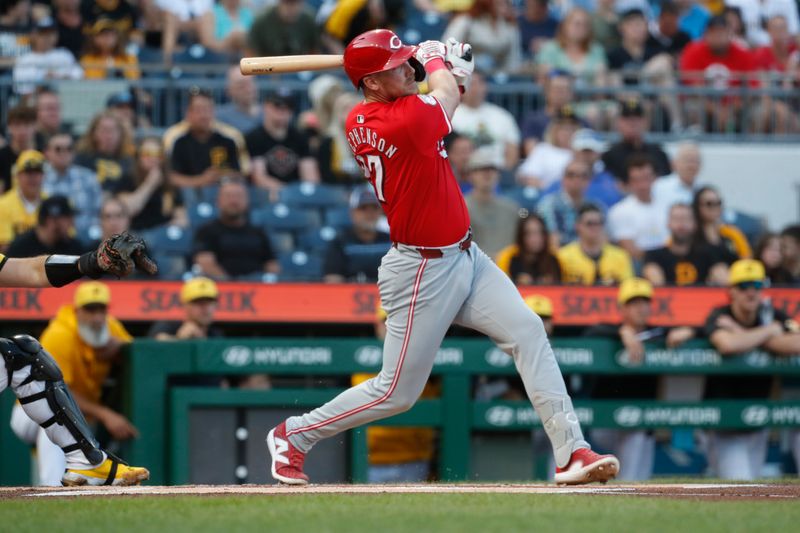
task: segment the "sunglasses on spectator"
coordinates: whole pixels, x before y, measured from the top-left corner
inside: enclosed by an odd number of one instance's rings
[[[595,219],[588,219],[590,220],[585,220],[581,223],[589,227],[599,227],[604,225],[604,221],[603,220]]]
[[[721,207],[723,201],[719,200],[708,200],[706,201],[701,202],[702,207]]]
[[[764,288],[764,281],[750,281],[741,283],[735,285],[736,288],[743,291],[750,289],[760,290]]]
[[[73,150],[73,146],[71,145],[52,145],[52,150],[57,153],[71,152]]]

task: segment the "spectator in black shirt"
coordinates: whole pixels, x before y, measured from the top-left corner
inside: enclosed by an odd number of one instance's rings
[[[800,225],[792,225],[783,229],[780,235],[780,247],[782,259],[782,265],[786,275],[775,282],[786,284],[796,284],[800,283]]]
[[[675,347],[695,336],[691,328],[666,329],[649,325],[652,309],[653,287],[647,280],[640,278],[630,278],[621,283],[618,293],[618,300],[621,324],[593,326],[585,331],[585,336],[610,337],[621,341],[625,350],[621,356],[627,365],[641,365],[645,355],[644,342],[652,340],[665,340],[668,347]],[[647,430],[628,430],[592,429],[591,440],[603,448],[615,452],[620,459],[621,467],[618,480],[645,480],[652,476],[655,448],[655,440]],[[655,400],[658,396],[658,376],[641,375],[597,377],[593,382],[591,398],[605,400]]]
[[[220,185],[217,203],[219,218],[200,227],[195,235],[193,258],[195,263],[203,273],[215,279],[222,280],[262,273],[278,273],[279,266],[272,249],[269,238],[263,229],[251,225],[248,220],[248,190],[243,181],[234,179],[224,179]]]
[[[32,107],[18,106],[9,110],[7,115],[8,133],[8,143],[0,149],[0,193],[9,190],[12,184],[12,169],[22,151],[34,149],[34,140],[36,113]]]
[[[215,338],[224,336],[222,331],[213,325],[218,301],[219,293],[216,283],[211,279],[203,277],[198,277],[185,282],[181,288],[180,299],[184,309],[185,317],[183,321],[160,321],[153,324],[148,333],[148,337],[152,337],[158,340],[177,340]]]
[[[672,67],[671,61],[667,55],[661,56],[663,51],[661,47],[650,44],[648,38],[647,20],[643,12],[639,9],[631,9],[620,15],[619,28],[622,39],[621,45],[607,52],[609,70],[616,74],[619,79],[626,85],[638,85],[645,77],[658,71],[670,71]]]
[[[607,169],[619,180],[625,182],[627,178],[626,166],[629,158],[635,154],[643,154],[649,157],[653,164],[656,176],[668,175],[671,171],[671,167],[668,157],[659,145],[645,142],[644,135],[647,125],[644,109],[640,100],[634,98],[625,100],[621,104],[620,115],[617,120],[617,129],[622,137],[620,141],[612,145],[608,151],[603,154],[602,159]]]
[[[5,253],[10,257],[34,257],[44,255],[60,254],[65,255],[79,255],[86,251],[85,247],[71,235],[74,231],[74,212],[67,198],[63,196],[53,196],[43,201],[39,210],[37,224],[35,228],[21,234],[14,239]]]
[[[184,120],[168,129],[163,135],[165,151],[169,154],[170,164],[169,183],[180,188],[199,188],[217,184],[222,176],[235,177],[249,174],[249,159],[241,133],[227,125],[214,120],[214,103],[210,94],[197,88],[191,88]]]
[[[685,32],[679,28],[679,21],[680,9],[676,3],[671,0],[666,0],[661,3],[659,16],[651,28],[647,44],[651,47],[659,47],[674,58],[677,58],[685,46],[691,42],[691,37]]]
[[[115,194],[119,191],[120,186],[129,178],[133,168],[133,159],[131,155],[134,150],[132,139],[132,132],[127,129],[121,119],[111,111],[104,111],[95,116],[86,132],[78,144],[78,153],[75,160],[75,164],[86,167],[95,172],[104,192]]]
[[[696,222],[690,205],[678,203],[672,205],[669,212],[668,227],[670,231],[670,238],[667,246],[645,252],[644,260],[643,275],[655,286],[672,285],[724,285],[727,281],[727,265],[706,247],[693,245],[693,236],[696,229]]]
[[[273,200],[277,199],[277,194],[285,184],[300,181],[320,183],[320,172],[316,160],[312,157],[308,138],[293,125],[294,101],[290,93],[279,90],[270,94],[263,103],[263,120],[261,125],[246,135],[247,148],[253,159],[253,180],[255,185],[269,191]]]
[[[731,267],[729,279],[730,305],[714,308],[705,323],[705,332],[713,346],[726,358],[759,349],[766,350],[776,355],[792,355],[800,353],[800,326],[784,312],[773,308],[769,300],[762,299],[762,290],[765,284],[765,269],[760,261],[749,259],[737,260]],[[728,432],[708,431],[708,457],[714,476],[724,479],[751,480],[760,477],[766,458],[767,441],[769,432],[766,428],[750,431]],[[769,398],[773,383],[773,376],[757,375],[724,376],[712,375],[706,381],[705,400],[732,399],[750,399],[761,401]]]
[[[389,249],[391,245],[389,234],[378,230],[377,226],[382,212],[379,202],[370,186],[355,188],[350,197],[350,212],[352,227],[345,230],[331,242],[326,254],[324,265],[324,281],[329,283],[356,282],[376,282],[381,259]]]
[[[53,16],[56,22],[58,33],[58,38],[57,47],[62,47],[68,50],[79,60],[83,51],[84,41],[83,24],[84,22],[80,7],[81,0],[53,0]]]
[[[188,226],[188,220],[181,193],[167,181],[162,148],[160,139],[153,137],[142,139],[138,147],[136,165],[133,175],[133,180],[127,182],[121,187],[122,191],[119,195],[120,201],[125,204],[132,217],[131,227],[137,230],[145,230],[168,223],[181,226]]]

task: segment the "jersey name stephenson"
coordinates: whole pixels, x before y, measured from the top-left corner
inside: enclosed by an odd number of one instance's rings
[[[426,247],[440,247],[456,243],[466,235],[470,224],[468,211],[444,149],[443,137],[452,131],[451,123],[440,103],[431,95],[414,95],[400,98],[389,103],[359,103],[349,114],[345,127],[348,141],[358,163],[374,188],[389,222],[391,239],[395,242]]]

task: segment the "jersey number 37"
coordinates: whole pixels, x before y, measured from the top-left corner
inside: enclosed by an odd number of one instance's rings
[[[377,196],[381,202],[385,202],[385,198],[383,188],[384,171],[381,157],[378,155],[366,155],[366,159],[360,155],[356,155],[355,158],[357,162],[362,169],[367,180],[371,180],[374,176],[374,184]]]

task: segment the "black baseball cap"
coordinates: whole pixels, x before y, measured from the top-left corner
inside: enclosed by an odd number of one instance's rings
[[[713,28],[728,28],[728,23],[724,15],[715,15],[710,18],[706,26],[706,31]]]
[[[57,25],[55,21],[52,17],[47,16],[40,19],[35,23],[33,27],[34,31],[44,31],[55,30],[57,29]]]
[[[563,121],[572,121],[576,123],[581,122],[577,116],[573,105],[569,104],[566,104],[557,109],[555,114],[552,120]]]
[[[38,222],[41,226],[48,218],[52,218],[66,216],[73,216],[75,212],[68,199],[64,196],[56,195],[43,200],[40,206],[38,214]]]
[[[640,100],[636,98],[631,98],[622,101],[620,115],[623,117],[644,117],[644,109]]]
[[[281,87],[267,94],[265,101],[275,104],[275,105],[287,107],[294,110],[296,102],[292,91],[284,87]]]

